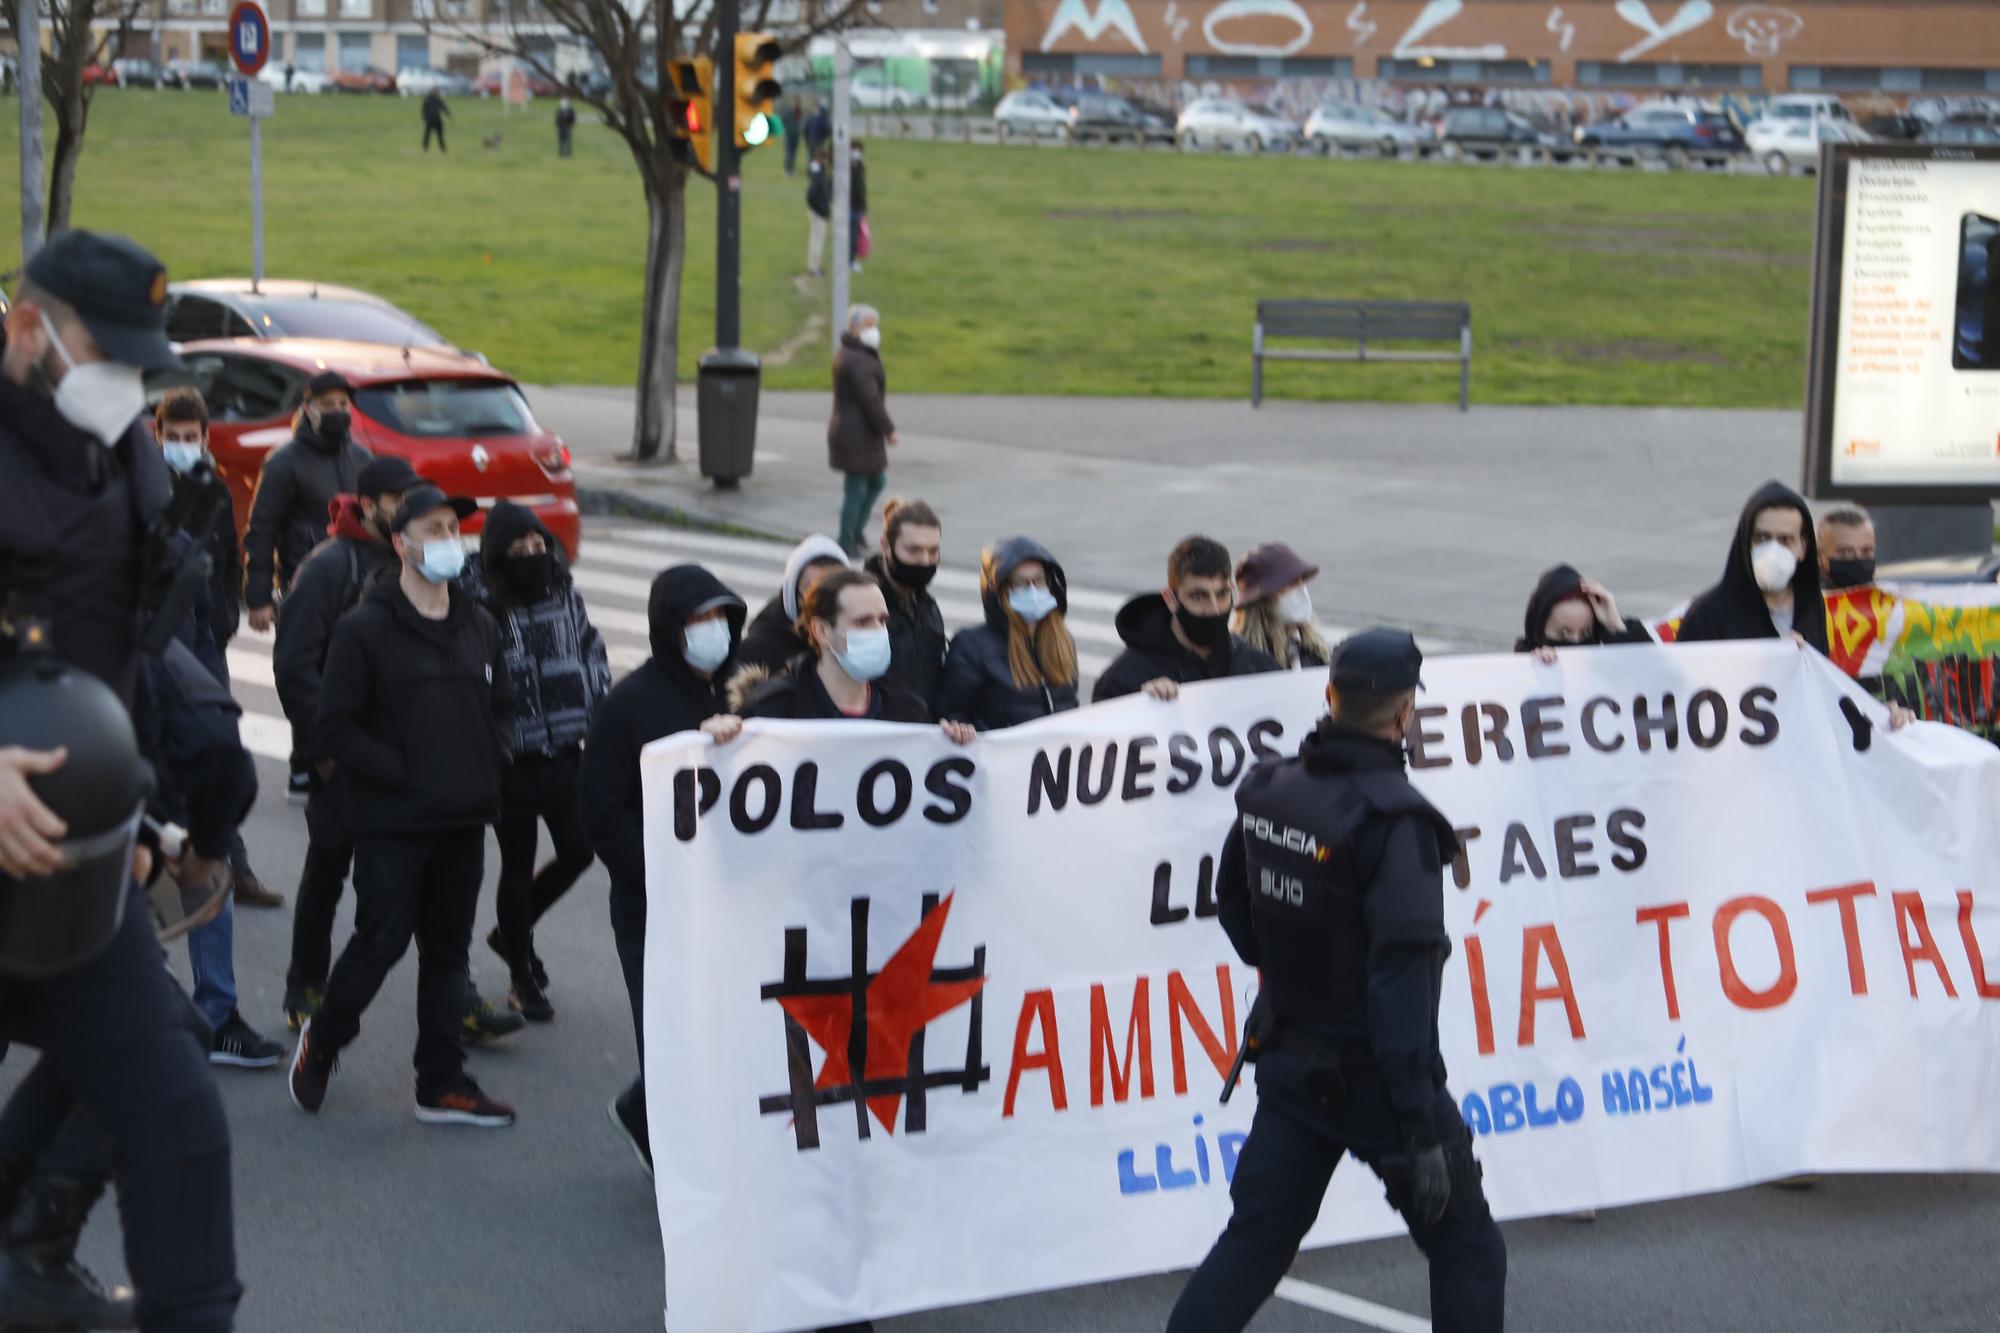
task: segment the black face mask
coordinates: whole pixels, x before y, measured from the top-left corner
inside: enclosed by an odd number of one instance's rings
[[[939,568],[935,565],[912,565],[904,563],[891,553],[888,558],[888,568],[892,578],[900,586],[913,590],[922,590],[930,584]]]
[[[1227,612],[1210,615],[1197,615],[1189,612],[1185,606],[1177,606],[1174,612],[1175,619],[1189,641],[1203,648],[1213,648],[1226,640],[1229,633],[1229,616]]]
[[[539,554],[505,556],[502,562],[503,571],[510,584],[519,593],[532,599],[547,596],[556,578],[553,553],[544,552]]]
[[[321,412],[318,423],[315,428],[316,432],[323,440],[334,443],[344,442],[349,437],[351,422],[350,413],[344,409],[329,409]]]
[[[1864,586],[1873,583],[1875,578],[1876,563],[1873,558],[1829,559],[1824,584],[1831,589],[1840,589]]]

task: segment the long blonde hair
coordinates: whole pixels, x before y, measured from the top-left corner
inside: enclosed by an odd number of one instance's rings
[[[1239,608],[1235,615],[1234,631],[1247,642],[1270,654],[1282,668],[1290,669],[1300,664],[1299,652],[1302,648],[1315,654],[1323,661],[1328,660],[1328,646],[1314,624],[1290,624],[1279,616],[1276,597],[1265,597],[1257,602]]]
[[[1007,589],[1000,584],[994,549],[988,548],[982,553],[981,594],[994,597],[1006,622],[1008,662],[1014,685],[1021,689],[1046,684],[1069,687],[1078,681],[1076,645],[1060,611],[1052,611],[1033,627],[1020,617],[1007,601]]]

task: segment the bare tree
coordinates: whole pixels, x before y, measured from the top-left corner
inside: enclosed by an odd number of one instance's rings
[[[83,78],[85,67],[106,62],[124,48],[146,0],[40,0],[40,10],[49,38],[49,49],[42,54],[40,68],[43,94],[52,111],[56,129],[55,145],[50,157],[50,181],[46,218],[46,233],[53,235],[69,227],[76,171],[83,145],[90,107],[96,88]],[[20,26],[9,8],[9,27],[18,32]],[[19,5],[34,4],[39,0],[15,0]]]
[[[685,15],[677,14],[672,0],[490,0],[486,25],[431,13],[424,26],[474,45],[490,55],[513,60],[575,100],[593,108],[624,141],[638,171],[648,213],[644,304],[632,460],[676,462],[676,387],[680,334],[680,300],[686,248],[687,183],[696,168],[680,159],[658,88],[670,58],[707,53],[719,61],[734,56],[714,51],[716,15],[713,3],[699,3]],[[807,0],[808,21],[786,40],[788,48],[799,49],[813,36],[846,24],[862,0]],[[557,71],[551,28],[563,43],[587,50],[609,79],[583,79]],[[773,0],[751,0],[745,30],[759,30],[769,21]]]

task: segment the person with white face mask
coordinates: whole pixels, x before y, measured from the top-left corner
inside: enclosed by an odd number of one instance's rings
[[[1317,626],[1308,584],[1319,575],[1320,567],[1310,564],[1284,543],[1270,542],[1253,547],[1236,566],[1237,604],[1233,628],[1238,637],[1270,654],[1282,669],[1323,668],[1328,661],[1328,647]]]
[[[886,483],[887,448],[898,444],[896,427],[886,408],[886,376],[880,352],[881,329],[879,313],[871,306],[857,305],[850,308],[845,331],[833,363],[833,408],[828,430],[830,468],[845,474],[838,542],[851,559],[860,557],[869,516]]]
[[[982,731],[1004,728],[1078,707],[1079,667],[1074,639],[1066,625],[1067,588],[1064,570],[1049,551],[1031,538],[1023,536],[1004,540],[983,553],[980,585],[985,622],[959,631],[950,644],[938,705],[939,716],[970,723]]]

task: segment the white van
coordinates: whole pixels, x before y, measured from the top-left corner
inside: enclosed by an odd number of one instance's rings
[[[1775,96],[1765,106],[1757,119],[1788,120],[1811,120],[1826,118],[1852,122],[1852,116],[1842,101],[1834,94],[1814,93],[1794,93]]]

